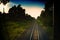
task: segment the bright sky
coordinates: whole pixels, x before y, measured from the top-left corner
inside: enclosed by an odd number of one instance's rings
[[[42,10],[45,10],[41,7],[37,6],[26,6],[22,5],[22,8],[24,8],[26,12],[24,13],[31,15],[33,17],[38,18],[36,17],[40,16]],[[8,13],[9,8],[10,8],[15,5],[17,5],[17,4],[11,2],[7,3],[4,7],[2,3],[0,5],[0,10],[3,14],[3,6],[4,8],[6,13]]]

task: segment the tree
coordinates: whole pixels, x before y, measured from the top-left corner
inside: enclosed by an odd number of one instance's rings
[[[45,15],[46,15],[44,10],[42,10],[41,13],[40,17],[41,15],[41,17],[45,17]]]
[[[22,19],[24,19],[25,17],[25,9],[22,8],[20,4],[16,7],[16,6],[15,4],[12,8],[8,9],[10,10],[8,11],[10,16],[15,18],[16,19],[17,18],[21,20]],[[21,19],[20,19],[20,18],[21,18]]]

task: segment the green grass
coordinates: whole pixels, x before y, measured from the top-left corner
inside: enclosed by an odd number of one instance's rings
[[[37,21],[40,26],[41,27],[46,31],[49,37],[49,40],[53,40],[54,36],[53,38],[54,34],[54,27],[53,26],[51,27],[52,26],[47,26],[42,23],[42,21],[38,20]]]
[[[8,32],[8,36],[6,35],[5,39],[8,40],[14,40],[16,37],[21,36],[21,35],[24,31],[30,27],[31,21],[19,22],[15,21],[17,22],[13,21],[10,21],[6,22],[4,30],[6,32]]]

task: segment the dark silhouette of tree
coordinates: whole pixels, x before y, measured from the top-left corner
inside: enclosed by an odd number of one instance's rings
[[[16,5],[13,6],[13,7],[9,9],[9,13],[13,14],[14,13],[16,12]]]
[[[36,19],[32,17],[28,14],[25,14],[25,19],[31,21]]]
[[[46,2],[45,7],[45,11],[42,10],[40,17],[38,17],[39,20],[43,22],[43,24],[47,26],[51,26],[52,28],[53,22],[53,1],[50,0]]]
[[[46,15],[44,10],[41,11],[41,15],[40,18],[42,16],[43,17],[47,16]]]
[[[28,22],[29,20],[29,22],[33,20],[34,20],[34,18],[27,14],[25,14],[25,9],[22,8],[21,5],[18,5],[17,8],[15,4],[12,8],[10,8],[7,14],[5,13],[2,14],[0,11],[0,31],[1,33],[0,38],[2,38],[2,40],[8,39],[9,40],[9,34],[7,28],[6,23],[10,21],[17,22]],[[3,31],[4,31],[4,32],[3,33]]]
[[[18,5],[17,8],[17,10],[16,10],[18,14],[21,18],[24,18],[25,14],[25,9],[22,8],[21,5]]]
[[[13,7],[9,9],[9,12],[10,16],[15,18],[16,20],[16,18],[21,20],[22,18],[22,21],[25,17],[25,9],[22,8],[21,5],[18,5],[17,8],[15,4]]]
[[[51,1],[52,0],[48,0],[45,5],[45,11],[43,12],[42,10],[41,14],[37,19],[39,24],[42,25],[43,28],[45,26],[46,28],[47,26],[46,31],[49,37],[49,40],[53,40],[54,39],[53,36],[54,34],[53,33],[54,23],[53,25],[54,18],[53,14],[54,16],[54,12],[53,8],[54,10],[54,5],[53,0]],[[48,30],[50,31],[47,31]],[[52,37],[52,38],[51,39],[51,37]]]
[[[48,25],[53,26],[53,14],[54,16],[53,12],[53,8],[54,4],[53,6],[53,1],[50,0],[46,2],[45,7],[45,12],[48,16],[47,15],[47,20],[48,20],[50,21],[46,23],[48,23]]]
[[[13,7],[9,9],[9,12],[10,18],[14,18],[15,14],[17,14],[16,9],[16,5],[13,6]]]

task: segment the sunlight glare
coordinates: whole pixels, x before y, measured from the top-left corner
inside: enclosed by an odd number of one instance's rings
[[[31,7],[30,5],[30,7],[26,6],[22,6],[23,9],[25,9],[25,13],[31,15],[31,16],[36,18],[36,20],[38,16],[40,16],[42,10],[45,10],[43,8],[39,7],[34,7],[36,6]],[[8,10],[14,5],[14,3],[8,3],[4,6],[1,2],[0,7],[0,12],[4,13],[3,12],[3,7],[6,14],[7,12],[8,14]],[[17,4],[15,4],[15,5],[16,5]]]
[[[42,10],[45,10],[43,8],[37,7],[32,6],[34,7],[27,7],[23,6],[24,9],[26,9],[26,12],[24,13],[31,15],[31,16],[36,18],[36,20],[38,16],[40,16]]]

